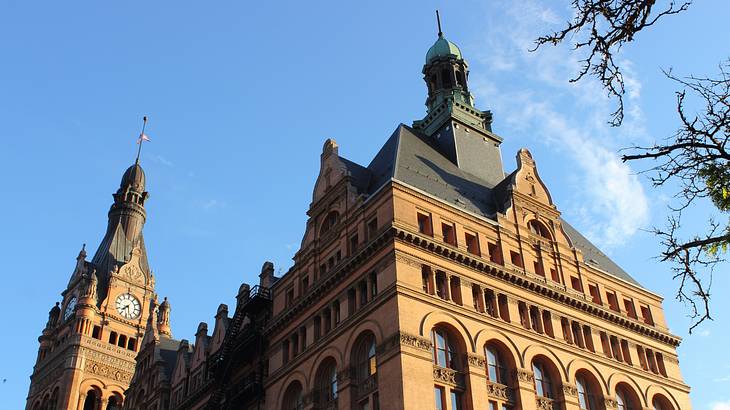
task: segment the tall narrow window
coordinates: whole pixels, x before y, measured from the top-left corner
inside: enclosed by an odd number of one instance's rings
[[[498,264],[503,265],[503,261],[501,249],[499,245],[498,244],[488,243],[488,251],[490,259],[490,261]]]
[[[649,325],[654,325],[654,322],[651,313],[651,311],[648,305],[642,305],[641,308],[642,318],[644,322],[645,323]]]
[[[486,305],[486,312],[491,316],[496,318],[498,315],[496,299],[495,292],[490,289],[485,289],[484,294],[484,298]]]
[[[314,341],[318,340],[321,336],[321,319],[320,315],[315,315],[313,324],[314,330]]]
[[[433,236],[433,230],[431,216],[430,214],[422,213],[417,213],[417,217],[419,232],[425,235]]]
[[[434,388],[435,400],[435,409],[438,410],[446,410],[445,395],[445,390],[443,387],[439,386],[435,386]]]
[[[543,310],[542,313],[542,320],[545,333],[546,334],[551,337],[555,337],[552,322],[551,315],[549,311],[547,310]]]
[[[570,281],[571,279],[571,286],[574,290],[583,292],[583,290],[581,282],[579,278],[575,276],[571,276]]]
[[[378,291],[377,280],[377,276],[376,272],[372,272],[369,274],[370,292],[371,299],[375,297],[377,295]]]
[[[524,328],[529,330],[531,328],[530,324],[530,320],[528,311],[527,306],[525,302],[520,301],[519,303],[518,301],[518,310],[520,318],[520,322]]]
[[[335,326],[339,324],[341,319],[340,304],[339,300],[335,300],[333,303],[332,307],[334,323]]]
[[[601,331],[600,334],[601,341],[604,354],[609,358],[610,358],[614,357],[612,355],[611,348],[608,336],[605,332]]]
[[[436,292],[437,296],[443,299],[447,300],[449,299],[448,294],[448,289],[449,285],[447,282],[447,278],[444,272],[437,271],[435,277],[436,275]]]
[[[457,246],[455,232],[455,228],[453,224],[446,223],[442,223],[442,232],[443,238],[442,238],[444,242],[454,246]]]
[[[616,293],[612,291],[607,291],[606,293],[607,303],[609,304],[609,308],[614,311],[619,312],[620,310],[618,304]]]
[[[518,267],[523,268],[523,263],[522,258],[519,253],[514,251],[510,251],[510,255],[511,261],[512,264]]]
[[[582,331],[581,327],[579,323],[575,321],[571,321],[571,327],[573,338],[573,339],[578,347],[583,348],[585,347],[583,339]]]
[[[621,346],[623,358],[626,363],[630,365],[633,365],[632,360],[630,355],[630,351],[629,347],[628,342],[626,339],[622,339],[621,342]]]
[[[367,224],[367,232],[368,240],[372,240],[376,235],[378,229],[378,225],[377,218],[373,217]]]
[[[357,251],[359,243],[359,239],[357,234],[355,234],[350,237],[349,246],[350,244],[350,254],[352,254]]]
[[[507,369],[498,350],[494,346],[489,346],[486,348],[487,368],[487,376],[490,381],[501,384],[506,385],[508,384]]]
[[[576,384],[578,395],[579,402],[579,406],[581,410],[597,410],[598,408],[595,402],[594,395],[596,394],[592,391],[592,387],[583,376],[577,376],[576,379]]]
[[[421,269],[422,279],[422,288],[425,293],[433,295],[434,293],[434,287],[432,271],[429,266],[422,265]]]
[[[461,402],[461,393],[457,391],[453,390],[450,391],[451,401],[451,410],[460,410],[462,409]]]
[[[503,294],[499,294],[498,298],[499,306],[499,311],[501,319],[505,321],[506,322],[510,322],[510,320],[508,300],[507,296]]]
[[[479,286],[480,285],[473,284],[472,287],[472,296],[474,309],[478,312],[484,313],[484,304],[481,297],[481,290]]]
[[[457,354],[456,347],[453,340],[451,340],[450,336],[445,329],[437,327],[432,332],[432,341],[434,345],[434,363],[438,366],[446,368],[457,369],[458,371]]]
[[[583,334],[585,342],[586,348],[592,352],[595,352],[595,350],[591,328],[587,325],[583,325]]]
[[[589,292],[591,296],[592,300],[593,303],[601,305],[602,303],[599,290],[597,285],[589,283],[588,288],[589,288]]]
[[[476,234],[472,234],[468,232],[465,232],[465,240],[468,252],[475,255],[480,255],[480,251],[478,237]]]
[[[638,318],[634,304],[634,303],[631,299],[625,298],[624,301],[624,307],[626,311],[627,316],[631,318],[636,319]]]
[[[552,383],[551,379],[544,366],[541,362],[533,362],[533,369],[535,384],[536,392],[538,396],[544,397],[552,399],[554,398],[552,387]]]

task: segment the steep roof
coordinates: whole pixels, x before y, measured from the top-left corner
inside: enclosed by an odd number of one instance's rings
[[[508,203],[509,197],[508,193],[509,183],[514,173],[506,175],[504,180],[496,185],[491,184],[461,169],[442,154],[430,138],[410,127],[400,124],[393,134],[387,140],[368,166],[364,167],[341,157],[352,177],[352,182],[361,193],[372,194],[393,179],[430,194],[454,206],[496,221],[497,212],[504,212]],[[583,252],[586,262],[614,276],[641,287],[641,285],[567,222],[563,221],[566,234],[570,237],[574,247]]]

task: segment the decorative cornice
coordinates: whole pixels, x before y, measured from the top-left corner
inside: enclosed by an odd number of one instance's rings
[[[483,369],[486,368],[486,360],[484,356],[479,355],[471,353],[467,353],[467,361],[470,366],[478,367]]]
[[[565,383],[562,384],[562,389],[565,396],[569,396],[576,397],[578,396],[578,391],[577,386],[571,384]]]
[[[529,277],[522,271],[506,269],[506,266],[502,266],[466,253],[459,249],[445,246],[432,238],[411,232],[400,227],[393,227],[395,240],[416,246],[426,251],[451,260],[466,267],[524,288],[532,292],[554,300],[564,305],[569,306],[633,331],[675,347],[679,345],[681,339],[673,335],[661,332],[657,330],[629,320],[605,309],[588,302],[566,291],[554,288],[544,283],[538,282]]]
[[[534,375],[531,371],[523,369],[516,369],[513,371],[513,375],[516,381],[519,382],[530,383],[534,383]]]

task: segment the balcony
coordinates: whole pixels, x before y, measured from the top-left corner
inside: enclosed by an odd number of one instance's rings
[[[558,410],[557,402],[555,400],[545,397],[536,397],[536,406],[537,410]]]
[[[512,389],[508,386],[493,382],[487,381],[487,395],[491,398],[504,401],[513,402],[514,400],[514,393]]]

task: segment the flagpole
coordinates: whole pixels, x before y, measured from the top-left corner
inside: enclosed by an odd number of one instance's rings
[[[139,162],[143,140],[142,136],[144,135],[145,128],[146,126],[147,118],[145,115],[143,118],[143,125],[141,133],[138,142],[139,148],[138,146],[138,151],[136,159],[135,164],[138,164]]]

